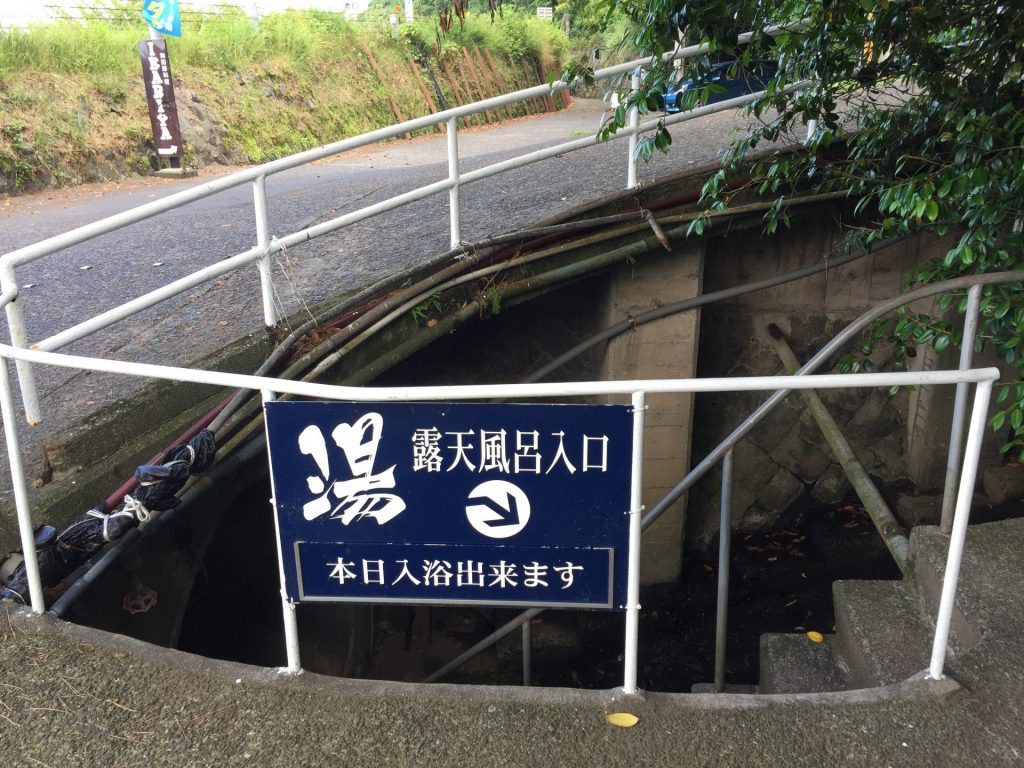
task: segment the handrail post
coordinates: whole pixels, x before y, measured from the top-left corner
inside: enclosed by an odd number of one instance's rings
[[[931,680],[942,680],[945,656],[947,649],[959,575],[980,456],[982,440],[994,381],[988,380],[977,384],[968,436],[966,441],[965,454],[945,570],[928,675]]]
[[[461,243],[461,230],[459,192],[460,179],[459,173],[458,132],[458,118],[451,118],[447,124],[447,149],[450,187],[449,192],[450,224],[450,247],[455,248]]]
[[[261,175],[253,181],[254,206],[257,240],[257,246],[263,251],[263,255],[258,263],[260,274],[265,326],[272,327],[279,323],[280,318],[274,303],[273,293],[272,268],[270,253],[269,221],[266,191],[266,175]]]
[[[941,514],[941,531],[948,535],[952,529],[955,504],[957,483],[962,456],[968,392],[968,384],[959,382],[956,388]],[[982,286],[977,284],[970,287],[968,293],[960,355],[959,370],[963,371],[972,368],[974,347],[977,329]]]
[[[624,671],[623,693],[636,694],[637,684],[640,569],[640,545],[642,512],[644,416],[646,408],[645,393],[641,391],[632,394],[633,418],[633,450],[631,474],[628,563],[627,570],[627,595],[625,624]]]
[[[291,673],[298,673],[302,671],[301,664],[296,609],[296,605],[287,598],[285,574],[279,522],[276,507],[273,474],[271,472],[271,511],[273,515],[279,571],[280,591],[283,618],[287,665],[287,671]],[[262,401],[264,406],[276,399],[276,394],[268,390],[261,390]],[[269,460],[270,440],[267,434],[268,461]],[[264,422],[266,429],[266,418]]]
[[[0,413],[2,417],[21,542],[32,611],[39,616],[45,611],[45,607],[38,564],[31,513],[17,432],[17,425],[6,357],[0,359]]]
[[[32,426],[39,425],[41,418],[37,391],[32,364],[25,361],[16,360],[15,362],[26,420]],[[28,348],[28,338],[23,314],[17,297],[4,306],[12,345],[23,349]],[[15,269],[10,263],[4,262],[0,275],[0,283],[5,291],[18,291]]]
[[[725,662],[727,639],[727,620],[730,565],[731,524],[733,473],[733,448],[729,448],[723,459],[721,488],[717,601],[714,673],[714,691],[721,694],[725,688]]]
[[[639,143],[639,109],[635,106],[629,110],[629,147],[627,179],[627,188],[634,188],[637,184],[637,151]],[[636,94],[640,88],[640,70],[638,66],[634,71],[631,80],[631,94]]]

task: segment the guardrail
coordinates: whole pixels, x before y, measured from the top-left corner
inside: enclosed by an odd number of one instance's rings
[[[630,522],[623,691],[630,694],[636,691],[639,602],[639,571],[641,515],[643,413],[647,393],[681,393],[811,389],[956,384],[977,385],[956,505],[953,531],[930,668],[933,678],[941,677],[948,639],[957,580],[992,385],[1000,376],[998,369],[895,373],[633,381],[433,387],[350,387],[66,355],[0,345],[0,359],[182,382],[260,391],[265,402],[284,394],[331,400],[394,402],[629,395],[632,399],[634,414],[634,453],[632,463]],[[15,420],[14,402],[6,364],[0,372],[0,403],[32,610],[41,615],[45,609],[33,536],[33,525]],[[301,670],[295,605],[286,598],[280,549],[279,553],[288,670]]]
[[[978,450],[970,441],[981,437],[969,437],[967,449],[964,442],[968,385],[960,382],[956,390],[941,519],[941,531],[952,536],[941,596],[936,636],[928,672],[933,679],[941,679],[964,541],[971,503],[963,500],[965,476],[961,471],[961,462],[967,462],[965,450]],[[796,371],[795,377],[809,376],[873,322],[904,305],[953,291],[968,291],[959,370],[966,371],[972,366],[981,295],[984,286],[1024,281],[1024,270],[962,277],[921,287],[879,304],[850,323]],[[719,462],[723,462],[720,531],[731,531],[732,452],[735,446],[789,394],[790,388],[779,388],[745,419],[642,516],[641,529],[646,530]],[[720,693],[725,687],[724,673],[730,565],[730,536],[720,534],[717,596],[714,689]],[[523,612],[427,677],[425,683],[438,680],[521,625],[526,646],[529,623],[543,609],[531,609]],[[577,345],[541,371],[550,372],[591,348],[593,339]],[[721,296],[708,295],[694,298],[663,309],[679,312],[698,308]],[[965,485],[972,490],[977,472],[976,464]],[[615,333],[602,333],[593,338],[606,341],[614,337]],[[725,290],[725,295],[745,292],[743,288]],[[617,329],[619,333],[633,327],[631,323]],[[524,681],[529,676],[524,654]],[[659,309],[657,317],[666,316]],[[959,511],[965,502],[966,512]]]
[[[404,122],[244,170],[100,220],[0,256],[0,287],[14,299],[18,298],[17,268],[47,255],[236,187],[252,183],[255,220],[255,246],[43,339],[30,342],[23,314],[23,301],[9,301],[5,307],[12,346],[51,352],[202,284],[254,263],[260,268],[264,324],[274,327],[281,319],[275,306],[271,266],[274,255],[294,246],[421,199],[445,192],[449,195],[451,246],[456,248],[461,242],[460,186],[559,155],[599,144],[596,134],[463,173],[459,170],[458,118],[565,90],[570,85],[558,80],[550,85],[540,85]],[[447,125],[448,177],[313,226],[278,237],[271,237],[265,179],[270,176],[349,151],[441,124]],[[636,109],[631,112],[629,130],[614,134],[611,139],[629,138],[630,146],[627,173],[627,189],[636,185],[636,150],[640,135],[655,129],[662,120],[667,126],[721,111],[735,109],[760,97],[759,92],[670,116],[641,122]],[[18,375],[26,418],[31,425],[42,419],[31,365],[18,361]],[[651,62],[642,58],[596,71],[595,78],[601,81],[621,77]],[[695,57],[708,51],[706,44],[677,49],[665,56],[666,61]],[[805,88],[807,81],[791,84],[786,90]],[[771,35],[800,25],[768,29]],[[740,42],[750,39],[751,33],[739,36]]]

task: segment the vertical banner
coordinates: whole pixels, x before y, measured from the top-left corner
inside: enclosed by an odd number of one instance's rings
[[[156,152],[159,157],[175,158],[176,162],[170,163],[175,167],[180,166],[180,157],[182,153],[182,145],[166,44],[162,39],[141,40],[138,45],[142,61],[143,74]]]
[[[143,6],[142,15],[145,21],[154,29],[161,33],[175,37],[181,37],[182,33],[181,28],[180,10],[178,0],[143,0]]]

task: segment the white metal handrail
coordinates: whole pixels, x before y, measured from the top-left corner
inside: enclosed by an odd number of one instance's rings
[[[264,324],[274,326],[281,320],[275,306],[271,274],[272,256],[291,247],[366,219],[444,191],[449,193],[451,247],[461,243],[460,185],[496,175],[558,155],[599,144],[596,134],[464,173],[459,172],[458,119],[491,109],[566,90],[570,86],[561,80],[424,116],[247,169],[105,218],[0,256],[0,286],[18,296],[17,268],[58,251],[245,184],[253,184],[256,245],[39,341],[29,342],[21,302],[7,302],[6,311],[11,342],[14,347],[53,351],[204,283],[254,263],[260,268]],[[270,236],[266,177],[352,150],[442,124],[447,125],[448,177],[308,228],[278,237]],[[636,147],[640,134],[654,130],[660,122],[671,125],[713,113],[738,108],[762,96],[762,91],[663,118],[641,122],[637,110],[630,111],[630,130],[612,135],[611,139],[630,138],[631,150],[628,157],[627,187],[636,186]],[[17,365],[25,415],[30,425],[40,422],[41,414],[32,369],[23,359]],[[611,80],[650,64],[650,58],[642,58],[596,71],[596,80]],[[708,51],[707,44],[679,48],[663,56],[666,61],[695,57]],[[766,29],[768,34],[778,34],[803,24]],[[787,91],[806,87],[807,80],[788,86]],[[751,32],[740,36],[740,43],[750,39]]]
[[[878,305],[851,322],[807,361],[794,375],[809,376],[848,342],[876,320],[905,305],[940,294],[966,290],[968,295],[962,344],[972,350],[977,327],[981,293],[984,286],[1024,281],[1024,271],[1012,271],[956,278],[920,287]],[[776,391],[734,429],[654,505],[641,520],[642,529],[646,529],[716,464],[722,461],[720,532],[731,531],[732,453],[737,444],[788,395],[789,390],[781,389]],[[966,419],[968,384],[961,383],[956,386],[957,395],[953,413],[941,525],[942,533],[952,533],[959,489],[960,464],[963,460],[963,430]],[[714,690],[721,693],[725,687],[724,671],[730,562],[730,535],[720,535],[716,626]],[[530,608],[427,677],[424,683],[438,680],[521,624],[524,637],[524,669],[525,665],[528,622],[542,610]],[[964,371],[972,367],[973,353],[961,351],[959,370]],[[697,299],[680,303],[677,311],[697,308],[706,302]],[[572,358],[570,353],[559,358],[552,371]],[[940,664],[930,666],[930,674],[941,675]],[[581,345],[574,348],[576,352],[589,347]],[[612,337],[601,334],[600,338],[607,340]]]
[[[629,694],[636,691],[640,538],[642,508],[640,502],[644,402],[647,393],[682,393],[801,389],[827,389],[952,384],[976,384],[976,391],[962,468],[953,529],[930,666],[931,677],[941,677],[947,647],[957,580],[980,454],[981,439],[993,385],[1001,373],[994,368],[959,371],[942,371],[699,379],[650,380],[499,385],[473,385],[422,387],[353,387],[76,356],[0,345],[0,358],[134,376],[261,391],[265,401],[276,398],[279,393],[333,400],[365,401],[421,401],[630,395],[634,406],[634,453],[632,465],[628,588],[623,690]],[[33,525],[16,426],[14,404],[6,363],[0,373],[0,413],[2,417],[32,610],[40,615],[45,609],[33,535]],[[289,670],[301,670],[295,605],[286,598],[283,580],[281,595]]]

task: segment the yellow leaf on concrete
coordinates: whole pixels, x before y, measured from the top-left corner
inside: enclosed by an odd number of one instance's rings
[[[639,718],[633,714],[622,712],[609,714],[607,716],[607,721],[611,724],[620,727],[626,728],[634,726],[639,722]]]
[[[806,633],[809,640],[815,643],[820,643],[824,641],[824,636],[820,632],[814,631],[810,631]]]

